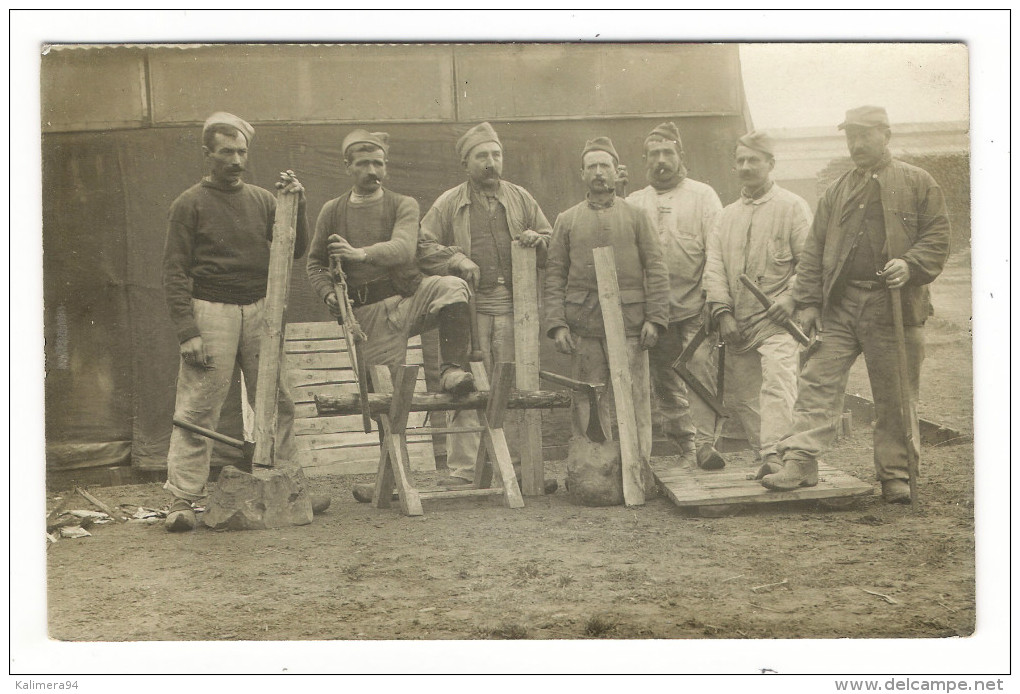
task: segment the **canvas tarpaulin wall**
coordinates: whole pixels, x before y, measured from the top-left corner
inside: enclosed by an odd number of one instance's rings
[[[391,136],[388,188],[415,197],[423,214],[440,193],[464,180],[453,145],[468,126],[487,118],[498,131],[505,148],[504,177],[531,190],[550,220],[583,197],[579,156],[586,138],[610,135],[630,172],[632,189],[645,184],[641,155],[644,135],[662,120],[671,119],[680,127],[692,177],[711,183],[726,203],[737,195],[729,160],[733,140],[747,129],[735,46],[481,46],[352,46],[282,47],[217,46],[192,49],[88,49],[53,52],[43,61],[43,228],[46,360],[47,466],[60,468],[130,462],[141,467],[165,466],[178,363],[176,341],[162,296],[161,263],[167,210],[174,199],[204,173],[199,122],[212,110],[230,110],[252,121],[256,128],[247,181],[271,189],[279,171],[293,169],[306,187],[309,223],[313,225],[323,204],[350,186],[340,162],[340,141],[354,127],[386,130]],[[303,259],[294,268],[287,322],[330,320],[306,280]],[[230,395],[219,430],[240,435],[239,394]],[[543,340],[543,365],[565,369],[565,364]],[[233,450],[217,447],[217,457],[232,458]],[[652,76],[636,80],[643,67]]]

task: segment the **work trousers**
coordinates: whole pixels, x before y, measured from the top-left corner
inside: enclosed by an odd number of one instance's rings
[[[201,335],[209,366],[191,365],[181,359],[177,384],[175,418],[213,430],[217,428],[222,406],[229,390],[236,363],[240,365],[244,377],[249,403],[254,409],[257,389],[260,342],[264,332],[263,317],[265,299],[246,305],[226,304],[193,299],[193,314]],[[163,487],[177,497],[195,501],[206,496],[206,485],[209,477],[212,440],[175,426],[170,441],[167,481]],[[274,466],[285,467],[294,464],[295,445],[293,435],[294,406],[285,377],[287,368],[281,362],[277,412],[276,444],[273,456]]]
[[[392,368],[405,363],[408,339],[437,327],[440,309],[450,305],[468,302],[468,286],[462,279],[452,276],[425,276],[413,295],[406,297],[398,295],[354,309],[355,316],[367,337],[364,347],[365,360],[371,372],[372,365],[384,365]],[[450,469],[469,469],[471,480],[480,439],[477,433],[447,435],[447,464]],[[456,412],[449,425],[453,427],[479,427],[478,414],[472,410]],[[464,335],[465,342],[470,338]]]
[[[612,438],[611,423],[614,409],[607,346],[604,339],[575,336],[576,345],[571,367],[571,377],[583,382],[608,384],[598,401],[599,414],[608,438]],[[639,346],[639,337],[627,337],[627,355],[632,385],[629,397],[625,397],[634,413],[637,424],[639,454],[644,464],[649,462],[652,446],[652,421],[649,385],[649,354]],[[588,397],[574,393],[572,409],[572,436],[585,436],[590,415]]]
[[[665,436],[676,442],[699,447],[706,443],[715,444],[715,413],[701,398],[690,389],[671,366],[702,325],[702,319],[699,315],[682,321],[671,323],[648,354],[652,382],[654,407],[659,428]],[[716,395],[716,370],[717,348],[712,339],[706,339],[697,349],[687,367],[712,395]]]
[[[741,422],[750,447],[762,457],[775,453],[780,438],[788,432],[793,422],[793,410],[797,396],[797,383],[799,363],[799,345],[793,337],[784,332],[766,338],[755,348],[739,353],[727,349],[724,383],[724,397],[727,408],[731,409]]]
[[[816,459],[830,449],[836,432],[836,421],[840,417],[849,370],[859,355],[864,354],[875,405],[874,462],[878,480],[908,479],[907,452],[898,392],[897,344],[891,320],[889,294],[885,289],[868,290],[846,287],[841,299],[830,306],[823,316],[823,339],[816,353],[808,360],[800,375],[792,430],[779,442],[778,451],[784,459]],[[915,402],[918,394],[920,371],[924,355],[923,326],[905,326],[909,386]]]
[[[514,314],[492,315],[478,313],[477,318],[479,348],[483,356],[483,363],[491,382],[495,364],[502,362],[515,363]],[[507,410],[504,419],[504,431],[511,457],[515,462],[520,460],[519,447],[519,440],[522,430],[523,410]],[[470,480],[474,480],[475,459],[471,459],[467,465],[450,466],[452,476]]]

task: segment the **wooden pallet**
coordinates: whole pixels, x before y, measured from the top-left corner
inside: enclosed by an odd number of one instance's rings
[[[872,485],[865,483],[846,473],[823,464],[819,463],[819,483],[813,487],[804,487],[790,491],[771,491],[762,486],[760,481],[746,479],[748,473],[753,472],[753,468],[729,468],[719,471],[692,470],[666,466],[663,462],[652,459],[651,467],[666,496],[679,507],[699,507],[738,504],[760,504],[796,500],[845,498],[872,494],[874,490]]]
[[[289,382],[296,409],[294,428],[298,459],[308,477],[329,475],[373,473],[377,471],[379,460],[379,436],[374,426],[370,434],[365,433],[361,416],[318,417],[315,409],[314,394],[358,393],[341,326],[335,322],[293,323],[287,325],[284,349],[286,354]],[[407,445],[409,462],[411,471],[434,471],[436,466],[431,436],[414,435],[414,428],[424,426],[425,413],[413,412],[408,414]],[[416,336],[409,341],[406,363],[420,365],[423,361],[420,337]],[[426,392],[424,369],[420,369],[414,392]]]

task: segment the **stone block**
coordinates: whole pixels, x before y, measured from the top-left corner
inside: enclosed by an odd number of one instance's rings
[[[221,472],[218,481],[207,500],[205,513],[201,515],[203,524],[215,530],[251,530],[311,524],[313,517],[312,502],[303,471],[300,467],[265,470],[259,470],[254,474],[245,473],[232,466],[225,466]]]

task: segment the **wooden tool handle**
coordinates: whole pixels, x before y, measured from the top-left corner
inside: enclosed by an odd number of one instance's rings
[[[746,274],[741,274],[738,278],[763,306],[767,310],[773,306],[774,302],[758,288]],[[809,346],[811,342],[807,335],[790,319],[788,318],[782,321],[779,321],[779,325],[804,346]]]
[[[230,437],[209,429],[174,418],[172,421],[174,425],[228,445],[243,450],[245,442]]]

